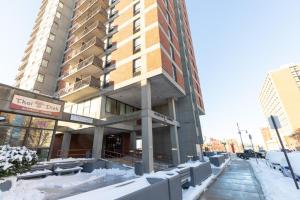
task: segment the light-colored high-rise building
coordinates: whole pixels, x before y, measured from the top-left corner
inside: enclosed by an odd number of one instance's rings
[[[269,128],[263,128],[262,127],[261,132],[264,142],[265,147],[267,151],[276,150],[280,149],[280,145],[277,137],[276,134],[271,132]]]
[[[300,128],[300,69],[300,65],[288,65],[276,70],[269,72],[265,81],[263,85],[262,90],[260,96],[260,100],[263,111],[266,118],[270,117],[271,115],[278,116],[281,126],[279,130],[284,139],[284,141],[287,147],[292,149],[296,148],[297,142],[290,137],[296,130]]]
[[[56,88],[56,83],[59,72],[59,67],[62,60],[65,47],[65,43],[70,25],[73,12],[74,2],[67,0],[43,0],[37,17],[28,43],[17,74],[16,79],[15,86],[27,90],[48,95],[53,96]]]
[[[21,88],[38,91],[44,94],[53,95],[67,102],[64,112],[100,119],[107,122],[102,124],[100,128],[80,127],[57,136],[57,141],[62,143],[61,151],[68,151],[71,155],[71,150],[84,149],[92,151],[93,155],[105,157],[107,153],[111,154],[118,153],[124,155],[136,149],[136,141],[142,139],[142,153],[146,171],[152,171],[153,163],[157,159],[162,159],[167,162],[179,163],[185,161],[191,156],[201,154],[199,145],[203,143],[199,116],[204,114],[204,107],[186,8],[184,0],[71,0],[61,1],[54,1],[44,1],[38,18],[43,20],[36,25],[41,31],[33,32],[33,46],[43,50],[26,50],[26,55],[23,60],[27,62],[26,57],[29,51],[28,65],[23,64],[17,77],[17,85]]]

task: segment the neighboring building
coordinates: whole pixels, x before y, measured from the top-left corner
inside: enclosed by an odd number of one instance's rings
[[[43,0],[28,43],[16,77],[15,87],[35,92],[53,96],[56,88],[56,83],[59,72],[59,66],[62,61],[65,47],[65,42],[68,34],[67,30],[69,29],[73,12],[74,2],[69,0]]]
[[[263,128],[262,127],[261,132],[264,142],[265,147],[267,151],[275,150],[279,150],[280,149],[280,145],[277,138],[275,133],[274,132],[272,133],[269,128]]]
[[[260,96],[260,100],[265,117],[267,118],[271,115],[278,116],[281,126],[280,131],[281,136],[282,135],[287,148],[294,149],[297,147],[297,141],[290,137],[296,130],[300,128],[300,69],[300,65],[289,65],[273,71],[268,74],[263,86]]]
[[[236,139],[227,139],[226,142],[226,146],[227,152],[235,153],[240,152],[242,152],[242,148],[241,146]]]
[[[50,15],[48,26],[58,23],[57,32],[49,30],[47,34],[52,38],[51,32],[57,36],[52,40],[47,38],[43,41],[36,39],[36,46],[45,47],[49,66],[53,62],[53,67],[39,67],[38,61],[43,57],[35,59],[34,52],[30,54],[31,63],[34,62],[35,73],[30,72],[31,65],[27,64],[23,70],[25,76],[18,76],[17,86],[50,95],[54,95],[53,88],[56,87],[55,95],[66,102],[65,112],[100,119],[106,122],[95,128],[74,125],[59,124],[63,126],[69,126],[67,131],[56,135],[54,152],[63,152],[71,155],[74,151],[77,156],[80,149],[82,155],[86,155],[90,151],[94,157],[126,156],[136,150],[136,141],[142,139],[142,155],[146,171],[153,171],[153,163],[157,160],[175,164],[186,161],[188,156],[201,154],[199,146],[203,143],[200,121],[200,115],[204,115],[204,108],[187,14],[185,0],[92,0],[62,1],[48,1],[43,1],[40,15]],[[43,75],[43,83],[36,83],[36,78],[40,80],[39,72]],[[33,74],[33,79],[26,78],[28,73]],[[47,47],[51,48],[53,54],[49,55]],[[47,80],[52,80],[50,89]],[[28,79],[34,84],[26,84]],[[43,26],[43,23],[39,23],[35,26]],[[43,7],[50,8],[44,11]],[[61,38],[57,37],[59,31]]]
[[[209,140],[205,142],[204,146],[204,150],[206,151],[215,152],[223,152],[228,151],[227,147],[227,143],[224,141],[222,141],[218,139],[213,138],[209,138]]]

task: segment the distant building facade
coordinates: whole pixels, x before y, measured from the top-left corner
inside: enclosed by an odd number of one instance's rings
[[[300,65],[291,65],[269,72],[265,80],[261,91],[260,98],[260,102],[266,119],[271,115],[278,116],[281,125],[280,132],[283,138],[285,144],[287,148],[292,149],[297,148],[299,141],[295,141],[295,139],[291,137],[300,126]]]

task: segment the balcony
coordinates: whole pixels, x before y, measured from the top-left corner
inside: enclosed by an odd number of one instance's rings
[[[100,85],[100,80],[92,76],[91,76],[84,78],[68,87],[62,89],[57,93],[60,98],[65,101],[71,102],[75,102],[84,98],[88,98],[98,93],[99,93]]]
[[[17,75],[15,79],[17,81],[21,79],[23,77],[24,73],[25,70],[23,69],[19,71],[18,71]]]
[[[104,51],[104,44],[102,40],[97,37],[95,37],[89,41],[81,46],[80,48],[74,51],[73,52],[67,59],[67,60],[64,64],[64,65],[68,63],[71,65],[75,65],[77,61],[81,58],[86,58],[92,55],[96,55],[97,56],[103,53]]]
[[[99,0],[93,0],[93,2],[92,0],[84,10],[80,11],[77,10],[77,12],[73,18],[73,21],[80,21],[85,18],[86,18],[86,17],[89,13],[94,12],[92,11],[99,8],[103,8],[101,9],[106,10],[106,8],[100,5],[99,4]]]
[[[83,11],[87,9],[91,4],[95,3],[94,0],[80,0],[75,9],[80,10],[78,11]],[[96,2],[99,2],[102,8],[103,7],[105,9],[107,9],[109,6],[109,4],[107,0],[96,0]]]
[[[85,27],[90,25],[91,24],[96,21],[101,21],[99,22],[105,23],[107,20],[107,16],[106,11],[100,8],[100,9],[95,10],[87,15],[86,17],[81,20],[81,23],[78,22],[73,24],[71,34],[77,34],[81,32],[85,29]]]
[[[93,74],[94,75],[100,76],[103,72],[102,64],[102,60],[100,58],[93,56],[91,56],[91,57],[81,62],[70,70],[62,74],[61,79],[67,82],[75,82],[75,79],[78,77],[86,77]]]
[[[106,28],[101,22],[97,21],[91,25],[83,30],[69,46],[69,48],[72,47],[77,46],[83,42],[87,40],[89,40],[93,37],[96,36],[100,38],[104,37],[106,33]]]

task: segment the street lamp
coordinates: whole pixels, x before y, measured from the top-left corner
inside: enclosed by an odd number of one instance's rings
[[[246,131],[247,134],[247,130],[240,130],[239,125],[237,122],[238,133],[240,136],[242,146],[243,150],[244,151],[245,151],[244,144],[242,138],[241,131]]]

